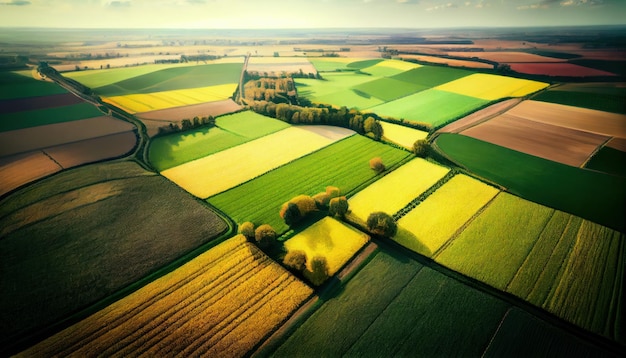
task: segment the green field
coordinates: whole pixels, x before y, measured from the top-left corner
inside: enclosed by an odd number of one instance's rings
[[[216,128],[201,128],[183,132],[171,134],[154,138],[150,143],[149,154],[150,162],[159,172],[176,166],[238,145],[288,127],[290,126],[284,122],[257,114],[251,111],[247,111],[219,117],[216,120]]]
[[[154,72],[174,67],[178,67],[181,65],[161,64],[150,64],[146,65],[110,69],[92,70],[62,73],[64,77],[71,78],[90,88],[96,88],[101,87],[132,78],[148,74]]]
[[[319,95],[310,99],[314,102],[325,104],[332,104],[338,106],[345,106],[348,108],[363,109],[376,106],[385,102],[380,99],[358,90],[346,89],[347,90],[342,90],[323,95]]]
[[[67,93],[65,89],[55,83],[37,80],[32,77],[28,77],[24,75],[13,72],[8,72],[0,71],[0,100],[5,100],[38,96],[42,96]]]
[[[50,108],[17,112],[4,114],[0,114],[0,132],[27,128],[50,124],[66,122],[96,117],[105,115],[93,105],[87,102],[72,105]]]
[[[17,337],[25,337],[101,300],[136,282],[223,234],[228,234],[229,227],[225,221],[210,209],[164,178],[145,171],[134,162],[90,165],[66,171],[36,183],[5,198],[0,202],[0,238],[1,269],[0,282],[0,343],[5,347]]]
[[[423,86],[428,88],[435,87],[448,82],[473,74],[474,72],[458,69],[435,66],[423,66],[393,76],[390,78],[402,81]]]
[[[328,59],[316,57],[310,57],[308,59],[318,72],[324,72],[347,71],[352,71],[356,70],[347,66],[352,62],[339,60],[335,60],[329,57]],[[324,77],[327,75],[325,73]]]
[[[410,153],[376,142],[359,135],[354,135],[276,169],[257,178],[208,199],[208,202],[223,211],[239,224],[249,220],[258,225],[265,223],[272,225],[279,233],[288,229],[278,214],[283,203],[300,194],[312,195],[324,191],[326,186],[332,185],[338,187],[344,195],[350,193],[361,185],[375,178],[376,174],[369,166],[369,160],[379,155],[389,168],[412,155]]]
[[[589,85],[583,86],[567,85],[542,92],[532,98],[534,100],[586,108],[616,113],[626,114],[626,89],[618,87],[613,87],[609,84],[603,85],[601,84],[596,87]]]
[[[362,84],[354,86],[353,90],[361,91],[384,101],[389,101],[415,93],[429,88],[428,87],[421,85],[390,78],[381,78],[372,81],[366,82]]]
[[[364,60],[352,62],[347,65],[347,67],[352,69],[359,70],[372,66],[384,61],[383,59],[371,59],[367,60]]]
[[[119,81],[106,86],[98,87],[93,89],[98,95],[110,97],[132,94],[143,94],[155,92],[211,86],[238,82],[243,65],[239,63],[220,63],[195,66],[179,67],[173,67],[152,72]]]
[[[452,160],[476,174],[504,186],[509,191],[526,199],[576,215],[623,232],[626,231],[624,220],[626,216],[626,179],[614,176],[569,166],[536,157],[458,134],[440,134],[435,141],[437,147]]]
[[[621,151],[614,148],[604,146],[599,151],[594,154],[590,160],[586,163],[585,168],[591,169],[605,173],[617,175],[622,177],[626,177],[626,152]]]
[[[344,72],[340,73],[329,73],[324,75],[324,80],[310,79],[296,79],[295,81],[298,91],[299,96],[305,97],[315,102],[317,97],[331,94],[336,92],[345,91],[349,91],[349,88],[372,80],[372,77],[360,74],[356,74],[351,72]],[[336,101],[332,103],[330,104],[335,104]]]
[[[432,89],[428,89],[402,98],[369,108],[368,111],[373,112],[381,116],[403,119],[409,122],[417,122],[430,124],[433,127],[440,127],[461,117],[489,103],[489,101],[463,95]]]

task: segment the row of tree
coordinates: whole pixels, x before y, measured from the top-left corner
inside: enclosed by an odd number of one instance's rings
[[[158,127],[158,135],[162,135],[184,131],[206,126],[207,127],[214,127],[216,122],[214,116],[208,115],[210,116],[204,116],[202,117],[196,116],[191,119],[183,119],[180,125],[177,123],[169,123],[169,125]]]

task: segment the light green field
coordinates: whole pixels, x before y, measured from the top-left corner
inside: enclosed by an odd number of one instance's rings
[[[402,81],[391,78],[384,77],[357,85],[351,89],[362,92],[381,99],[385,101],[389,101],[415,93],[429,88],[428,87],[417,84]]]
[[[447,182],[416,207],[398,221],[399,230],[393,240],[412,250],[429,257],[439,250],[451,237],[459,229],[483,207],[498,194],[499,190],[463,174],[458,174]]]
[[[380,99],[363,92],[348,89],[319,96],[312,97],[313,102],[325,104],[331,104],[337,106],[345,106],[349,108],[363,109],[376,106],[385,102]]]
[[[361,247],[367,243],[368,239],[367,235],[336,220],[329,217],[325,217],[309,227],[305,230],[295,235],[284,243],[285,247],[288,251],[301,250],[305,252],[307,256],[307,268],[311,270],[310,263],[311,259],[316,256],[321,256],[326,257],[330,276],[334,275]]]
[[[449,169],[432,163],[420,158],[416,158],[390,173],[385,176],[350,198],[349,203],[351,212],[349,218],[354,218],[358,221],[365,222],[370,213],[380,211],[393,215],[446,175],[449,171]]]
[[[372,66],[363,68],[360,71],[370,74],[374,76],[387,77],[393,76],[409,70],[421,67],[421,65],[403,61],[399,60],[385,60]]]
[[[383,129],[383,139],[401,146],[409,150],[412,150],[414,142],[418,140],[426,138],[429,133],[422,131],[404,126],[387,122],[379,121]]]
[[[314,101],[316,97],[325,95],[340,91],[344,91],[352,87],[375,79],[374,77],[348,72],[343,72],[341,73],[332,73],[324,74],[324,80],[310,79],[296,79],[295,81],[299,95]]]
[[[131,78],[147,74],[161,70],[174,67],[184,67],[190,65],[168,64],[151,64],[147,65],[109,69],[68,72],[62,74],[65,77],[71,78],[90,88],[95,88],[108,85]]]

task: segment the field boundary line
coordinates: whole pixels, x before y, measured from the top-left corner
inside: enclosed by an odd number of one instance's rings
[[[474,220],[478,218],[502,193],[502,190],[495,195],[477,211],[458,229],[448,238],[445,243],[441,245],[439,249],[434,252],[430,257],[434,260],[446,249],[453,243],[456,238],[472,224]]]
[[[451,169],[447,173],[427,189],[416,198],[411,201],[393,215],[393,219],[397,221],[406,215],[420,204],[436,191],[440,188],[456,175],[456,171]]]
[[[581,169],[588,169],[586,168],[585,168],[589,161],[602,149],[613,139],[616,138],[613,136],[609,136],[604,142],[599,145],[591,152],[587,158],[580,166]],[[599,172],[601,171],[593,170]],[[588,170],[592,170],[594,169],[590,169]]]
[[[498,326],[494,332],[488,344],[485,349],[481,355],[481,357],[484,357],[485,355],[489,350],[500,330],[506,319],[512,310],[513,310],[514,306],[511,306],[505,313],[502,318]]]

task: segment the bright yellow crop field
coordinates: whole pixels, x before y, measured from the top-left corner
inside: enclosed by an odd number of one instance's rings
[[[391,59],[392,60],[385,60],[376,64],[377,65],[375,65],[371,67],[386,67],[396,69],[403,71],[407,71],[416,68],[422,67],[422,65],[404,61]]]
[[[222,100],[226,99],[232,96],[237,87],[237,84],[225,84],[198,88],[157,92],[145,94],[135,94],[120,96],[108,97],[104,97],[103,101],[114,105],[124,110],[129,113],[138,113],[169,108]]]
[[[498,194],[499,190],[463,174],[455,176],[406,215],[398,220],[399,229],[397,235],[392,239],[404,246],[426,256],[431,256],[459,229],[477,212]]]
[[[383,138],[388,141],[394,143],[403,147],[407,149],[412,150],[414,142],[419,139],[425,139],[429,133],[426,132],[396,124],[380,121],[381,127],[382,125],[384,135]]]
[[[488,74],[474,74],[444,84],[436,87],[434,89],[442,90],[459,94],[487,100],[494,100],[509,97],[521,97],[542,89],[548,86],[549,84],[541,82]]]
[[[213,248],[172,272],[154,281],[128,296],[24,352],[25,356],[133,356],[137,355],[156,356],[198,356],[242,356],[251,349],[283,322],[309,297],[313,294],[313,290],[268,257],[242,236],[236,236]]]
[[[364,245],[368,242],[368,236],[363,233],[344,224],[331,217],[325,217],[305,230],[297,234],[285,242],[285,247],[288,251],[297,250],[301,250],[305,252],[307,256],[307,268],[311,270],[310,263],[311,259],[316,256],[322,256],[326,257],[329,268],[329,274],[332,276]]]
[[[416,158],[385,176],[350,198],[349,205],[351,212],[349,217],[365,222],[370,213],[377,211],[381,211],[392,215],[401,209],[447,174],[449,169],[432,163],[420,158]]]
[[[161,174],[192,194],[201,198],[207,198],[252,179],[273,169],[328,145],[351,134],[347,131],[345,135],[331,139],[315,132],[315,126],[311,127],[290,127],[272,134],[223,151],[165,170]]]

